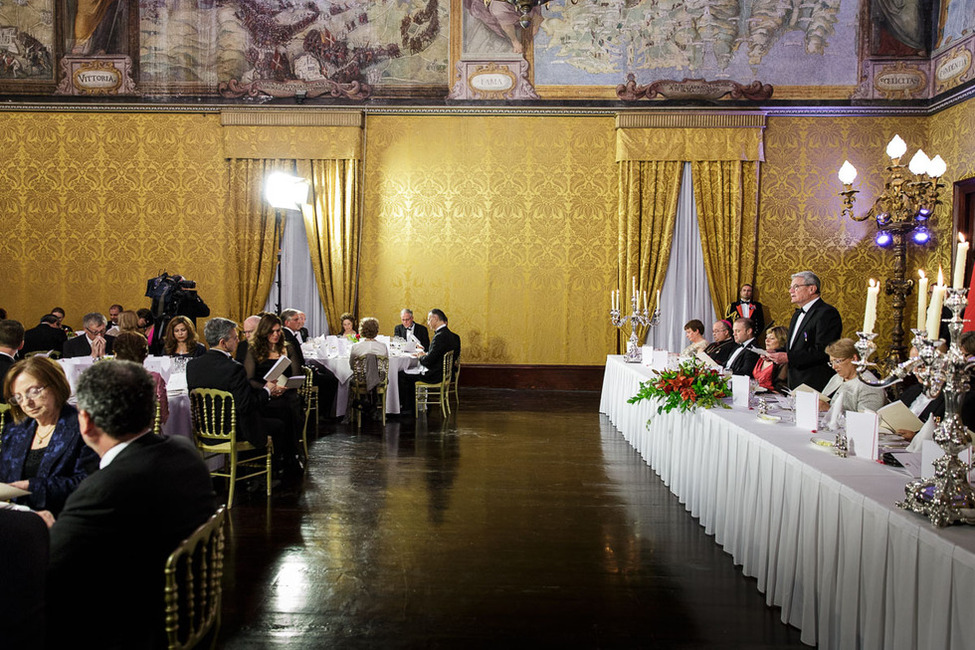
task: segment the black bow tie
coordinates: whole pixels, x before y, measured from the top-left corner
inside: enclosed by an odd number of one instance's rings
[[[795,314],[797,315],[801,313],[804,313],[804,309],[802,308],[799,308],[795,309]]]

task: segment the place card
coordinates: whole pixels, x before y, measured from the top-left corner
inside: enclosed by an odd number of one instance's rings
[[[648,345],[644,345],[641,349],[641,362],[643,366],[649,368],[653,369],[654,359],[654,355],[653,357],[654,350],[652,346]]]
[[[876,412],[864,412],[846,411],[846,433],[848,441],[849,455],[876,461],[878,457],[878,437],[879,419]]]
[[[800,391],[793,392],[796,402],[796,426],[811,431],[816,431],[819,426],[819,396],[817,392]]]
[[[731,385],[733,397],[733,406],[749,408],[750,386],[750,377],[742,375],[734,375],[731,379]]]
[[[668,369],[669,365],[669,352],[666,350],[653,349],[653,364],[652,366],[654,370],[659,370],[663,371]]]

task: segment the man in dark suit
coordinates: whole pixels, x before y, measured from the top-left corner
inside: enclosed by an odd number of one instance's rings
[[[751,376],[753,370],[759,359],[759,355],[748,348],[754,344],[754,325],[750,318],[738,318],[733,325],[733,336],[737,345],[733,350],[725,367],[735,375]]]
[[[408,339],[408,334],[412,333],[424,350],[430,347],[430,341],[428,331],[423,325],[415,322],[412,310],[404,308],[401,313],[401,324],[394,327],[394,335],[404,339]]]
[[[412,412],[415,405],[415,384],[419,381],[426,383],[437,383],[443,379],[443,359],[447,352],[453,351],[455,363],[460,357],[461,351],[461,342],[459,336],[449,330],[447,318],[443,311],[439,309],[432,309],[428,315],[427,323],[435,333],[428,351],[419,353],[419,364],[427,370],[421,374],[400,373],[398,377],[401,408],[401,412]]]
[[[834,373],[825,350],[826,346],[842,337],[842,320],[836,308],[824,302],[820,295],[821,280],[811,271],[803,271],[792,275],[789,289],[792,303],[797,306],[790,325],[786,352],[774,352],[767,354],[775,364],[788,363],[788,385],[791,390],[803,384],[821,391]]]
[[[54,351],[60,354],[67,336],[58,324],[58,318],[53,314],[47,314],[41,318],[38,325],[26,331],[24,337],[24,346],[22,354],[38,351]]]
[[[49,546],[48,524],[34,512],[24,512],[11,509],[0,509],[0,613],[0,635],[5,647],[42,647],[45,636],[44,601],[45,577],[48,564]]]
[[[69,339],[63,344],[62,353],[62,358],[69,358],[91,356],[96,359],[113,353],[114,336],[106,335],[107,325],[107,319],[102,313],[93,312],[85,315],[83,321],[85,334]]]
[[[0,320],[0,388],[2,390],[3,380],[10,367],[14,364],[16,355],[22,348],[24,344],[24,337],[25,333],[23,325],[18,321],[10,319]]]
[[[101,457],[100,469],[82,482],[71,496],[51,529],[51,546],[48,588],[49,647],[65,648],[76,646],[82,638],[85,644],[105,648],[133,648],[164,647],[163,571],[166,559],[179,543],[210,517],[218,506],[209,473],[196,448],[183,437],[162,438],[151,433],[155,410],[155,381],[140,364],[113,360],[95,364],[80,377],[76,390],[82,439]],[[103,621],[96,610],[108,605],[111,615]]]
[[[755,335],[760,334],[765,330],[764,309],[761,303],[752,300],[753,296],[753,286],[750,284],[743,284],[740,289],[739,300],[732,302],[727,310],[725,318],[733,322],[740,318],[748,318],[752,319]]]
[[[318,387],[318,396],[320,407],[319,419],[325,418],[331,411],[332,404],[337,394],[339,383],[336,377],[329,371],[307,364],[301,347],[307,336],[307,330],[303,335],[302,333],[305,316],[303,312],[293,309],[285,309],[280,316],[284,325],[282,329],[286,342],[290,344],[301,366],[308,366],[312,368],[313,384]]]

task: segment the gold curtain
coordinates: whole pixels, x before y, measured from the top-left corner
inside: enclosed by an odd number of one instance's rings
[[[313,267],[321,298],[331,331],[341,331],[340,316],[343,312],[356,313],[358,292],[359,245],[361,226],[359,199],[359,161],[351,159],[331,160],[297,161],[297,172],[299,176],[312,179],[311,205],[304,208],[304,219]]]
[[[674,230],[683,163],[675,161],[621,161],[619,165],[619,268],[618,284],[622,312],[628,313],[632,291],[632,278],[637,277],[637,292],[647,291],[651,312],[656,306],[656,291],[662,287],[667,269]],[[641,327],[637,330],[641,345],[646,338],[646,327]]]
[[[692,175],[699,226],[703,245],[705,266],[709,282],[711,297],[719,319],[724,317],[723,309],[737,298],[739,288],[742,284],[754,282],[756,266],[759,162],[723,161],[698,161],[692,163]]]
[[[263,309],[272,286],[276,268],[276,259],[281,233],[275,239],[275,209],[270,207],[263,195],[265,177],[276,170],[293,174],[294,161],[254,159],[230,159],[230,191],[229,202],[232,222],[237,234],[240,275],[238,285],[238,295],[233,304],[234,312],[230,315],[238,321]]]

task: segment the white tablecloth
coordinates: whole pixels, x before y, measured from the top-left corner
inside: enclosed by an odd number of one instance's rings
[[[347,410],[349,390],[349,384],[352,374],[350,363],[348,356],[319,357],[306,356],[306,362],[328,370],[338,379],[339,385],[336,396],[335,411],[335,417],[343,417]],[[398,373],[418,364],[417,359],[411,356],[389,356],[389,380],[386,395],[386,413],[399,413],[400,409],[399,389],[397,379]]]
[[[754,577],[768,604],[781,607],[781,620],[801,629],[802,642],[822,648],[965,649],[975,647],[975,528],[958,526],[937,530],[923,517],[895,508],[894,502],[902,498],[908,478],[883,465],[857,458],[842,459],[810,442],[811,432],[788,425],[759,423],[754,412],[739,408],[656,415],[656,407],[647,401],[632,405],[625,402],[651,374],[649,369],[608,356],[600,408],[679,499],[749,577]]]

